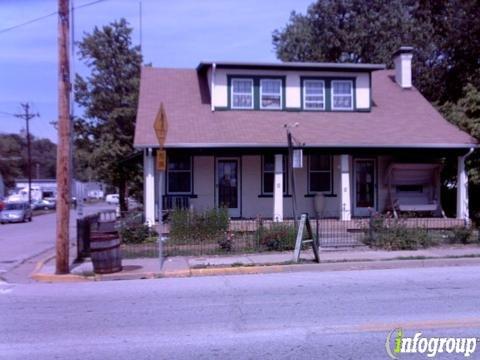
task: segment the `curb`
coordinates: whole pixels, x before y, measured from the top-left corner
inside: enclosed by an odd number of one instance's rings
[[[457,258],[453,259],[447,258],[440,258],[436,259],[406,260],[376,260],[345,262],[318,263],[297,264],[275,265],[245,266],[222,268],[224,267],[199,269],[191,269],[191,277],[202,276],[234,275],[253,274],[261,274],[310,271],[320,272],[333,271],[370,270],[378,270],[408,268],[446,267],[476,265],[480,265],[480,259],[474,258]],[[175,274],[177,278],[181,274]]]
[[[55,258],[55,255],[49,255],[43,259],[38,261],[34,269],[30,275],[31,279],[41,282],[47,282],[51,283],[56,282],[81,282],[90,280],[88,276],[84,276],[72,274],[61,274],[63,275],[56,274],[42,273],[38,272],[44,267],[44,265],[48,262]]]
[[[48,283],[63,282],[109,281],[120,280],[132,280],[166,278],[181,278],[194,277],[217,276],[283,273],[303,272],[308,271],[314,272],[343,271],[381,270],[407,268],[450,267],[476,265],[480,266],[480,258],[462,257],[464,258],[445,258],[404,260],[400,259],[384,260],[376,260],[341,262],[309,263],[274,265],[276,264],[248,266],[199,268],[157,272],[98,274],[92,275],[86,275],[68,274],[62,275],[42,273],[39,272],[45,263],[55,257],[51,256],[39,262],[30,277],[35,280]]]

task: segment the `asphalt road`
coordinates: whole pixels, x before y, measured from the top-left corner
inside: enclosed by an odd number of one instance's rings
[[[33,221],[25,223],[15,223],[0,225],[0,276],[6,277],[7,273],[29,259],[53,249],[55,245],[56,217],[56,213],[43,214],[45,215],[34,216]],[[85,206],[84,214],[89,214],[104,209],[111,209],[115,207],[104,203]],[[76,236],[75,230],[76,228],[76,211],[72,210],[70,216],[70,236],[73,242]]]
[[[312,272],[214,277],[61,284],[0,284],[0,358],[5,359],[270,359],[388,359],[385,348],[386,335],[396,327],[403,326],[406,335],[413,336],[416,331],[422,331],[424,336],[480,336],[480,267],[437,268],[330,272]],[[426,355],[400,354],[403,359],[427,359]],[[460,354],[447,355],[440,359],[464,358]],[[469,358],[480,358],[480,349]]]

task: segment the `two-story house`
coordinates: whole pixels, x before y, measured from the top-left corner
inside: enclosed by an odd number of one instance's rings
[[[162,209],[180,206],[202,209],[226,206],[233,218],[253,218],[261,216],[279,221],[292,217],[295,196],[296,212],[344,220],[367,216],[370,209],[381,211],[427,211],[436,216],[441,215],[440,180],[441,158],[454,157],[458,160],[457,218],[468,219],[468,189],[464,164],[465,158],[477,144],[476,140],[445,120],[412,84],[411,68],[412,48],[403,47],[394,54],[395,70],[386,70],[382,64],[201,62],[196,69],[170,69],[146,67],[142,69],[139,102],[135,136],[135,147],[144,151],[145,217],[153,223]],[[155,161],[158,143],[152,126],[162,103],[169,121],[165,145],[168,160],[165,172],[156,170]],[[291,132],[296,153],[295,168],[289,167],[287,130]]]

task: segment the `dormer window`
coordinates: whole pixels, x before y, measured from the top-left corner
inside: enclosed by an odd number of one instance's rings
[[[303,85],[303,108],[306,110],[325,110],[325,82],[322,80],[304,80]]]
[[[254,94],[253,89],[253,79],[247,79],[233,78],[231,84],[232,84],[231,97],[231,104],[233,109],[253,109],[254,105],[253,96]]]
[[[280,110],[282,107],[282,79],[260,79],[260,108],[263,109],[275,110],[276,109]]]
[[[349,80],[332,80],[331,84],[331,88],[332,110],[353,110],[353,81]]]

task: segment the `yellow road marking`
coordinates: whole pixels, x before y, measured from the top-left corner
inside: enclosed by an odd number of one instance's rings
[[[413,330],[432,329],[455,328],[480,328],[480,318],[467,318],[465,319],[432,320],[403,321],[388,323],[375,323],[363,324],[356,326],[357,330],[362,331],[388,331],[397,328],[408,329]]]

